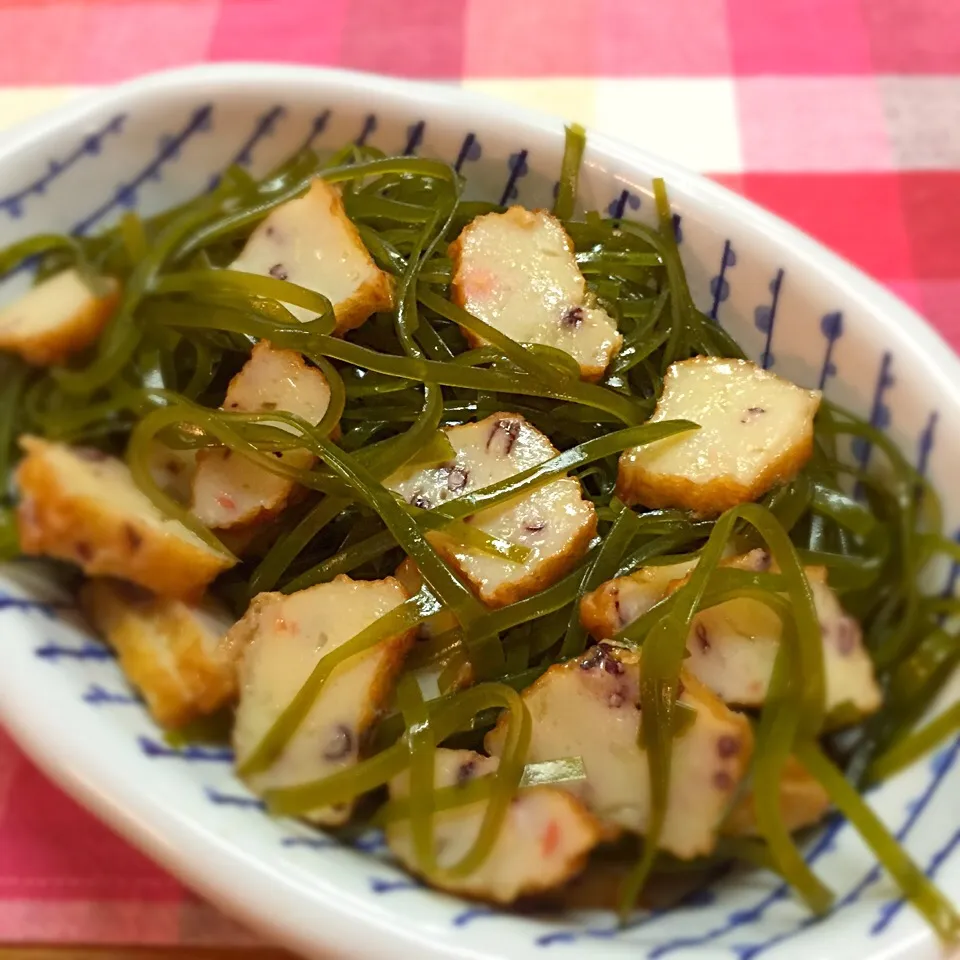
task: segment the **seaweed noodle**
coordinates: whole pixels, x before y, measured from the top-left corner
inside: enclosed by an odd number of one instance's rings
[[[815,455],[798,477],[763,498],[708,522],[680,511],[630,509],[614,497],[618,453],[697,426],[686,422],[647,424],[669,364],[697,354],[743,356],[738,344],[695,306],[687,285],[663,183],[654,182],[655,225],[574,212],[585,134],[570,127],[553,210],[571,236],[589,291],[617,320],[624,346],[600,383],[582,383],[569,356],[517,342],[451,303],[448,245],[473,216],[503,208],[462,198],[463,180],[447,163],[350,146],[324,161],[307,149],[259,180],[230,169],[209,193],[151,218],[127,214],[115,228],[95,237],[37,236],[0,252],[0,273],[36,261],[39,278],[69,266],[122,281],[121,305],[93,351],[67,367],[34,371],[5,358],[0,412],[0,470],[9,491],[19,429],[126,454],[137,481],[162,509],[183,520],[214,546],[227,549],[152,479],[147,459],[156,440],[176,448],[223,447],[300,483],[305,497],[277,520],[273,541],[251,552],[213,586],[239,610],[261,590],[293,591],[343,573],[372,578],[392,572],[403,555],[413,557],[424,579],[421,591],[322,659],[241,767],[244,777],[267,769],[283,751],[335,667],[390,635],[445,615],[448,628],[417,644],[399,683],[396,712],[382,720],[362,761],[319,781],[272,790],[265,798],[272,812],[291,815],[356,798],[408,770],[410,797],[381,806],[373,822],[409,821],[418,868],[429,877],[465,876],[489,856],[513,794],[527,785],[583,777],[578,757],[524,769],[531,722],[518,692],[551,667],[581,654],[589,641],[578,617],[578,598],[608,579],[656,561],[700,560],[685,585],[622,632],[617,642],[642,649],[642,742],[650,766],[651,814],[643,851],[621,893],[621,909],[628,914],[651,872],[678,868],[656,850],[666,811],[673,741],[683,723],[676,697],[688,626],[697,611],[739,596],[761,601],[785,626],[767,702],[757,721],[753,779],[761,839],[722,842],[716,853],[776,869],[816,912],[828,909],[833,895],[811,871],[779,816],[778,783],[787,756],[797,754],[941,936],[952,940],[960,927],[954,910],[921,875],[858,795],[850,779],[882,779],[956,732],[960,719],[956,705],[915,733],[909,733],[960,660],[955,623],[960,600],[925,591],[931,560],[960,559],[960,548],[943,536],[937,496],[888,438],[865,422],[825,401],[817,419]],[[288,281],[228,269],[246,237],[278,205],[304,193],[317,175],[340,185],[347,212],[378,264],[395,279],[396,307],[342,338],[334,336],[333,310],[325,297]],[[598,511],[598,540],[563,579],[504,609],[488,612],[442,561],[426,534],[439,530],[476,548],[522,562],[526,548],[488,537],[463,521],[566,473],[577,477]],[[500,411],[516,410],[549,436],[562,453],[516,476],[427,511],[400,503],[380,482],[402,466],[444,461],[450,450],[441,428]],[[883,710],[834,734],[825,712],[820,632],[803,566],[824,565],[846,608],[860,620],[885,693]],[[316,427],[284,413],[240,414],[221,411],[227,384],[260,338],[300,352],[323,371],[331,387],[330,410]],[[510,720],[497,772],[455,791],[434,790],[433,748],[444,743],[474,744],[503,711]],[[440,867],[433,836],[434,815],[459,803],[484,802],[482,827],[460,862]],[[729,542],[744,550],[764,543],[778,563],[779,574],[726,570],[718,562]],[[874,447],[876,470],[860,471],[840,454],[853,438]],[[17,549],[11,500],[0,503],[0,550],[12,557]],[[440,672],[441,695],[425,700],[415,677],[426,666]],[[314,453],[315,464],[297,468],[271,454],[298,447]],[[315,319],[298,323],[288,305],[308,309]],[[484,340],[471,350],[462,331]],[[460,688],[468,664],[474,684]]]

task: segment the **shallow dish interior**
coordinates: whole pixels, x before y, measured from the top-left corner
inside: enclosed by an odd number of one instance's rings
[[[357,956],[529,956],[547,951],[602,957],[807,956],[935,957],[937,948],[920,920],[901,902],[849,825],[834,821],[811,842],[809,857],[839,895],[827,922],[816,925],[774,877],[742,873],[694,891],[672,912],[640,914],[623,930],[610,913],[519,917],[427,891],[383,860],[379,837],[367,834],[351,850],[296,823],[270,820],[232,775],[229,752],[204,747],[175,752],[166,746],[104,648],[90,637],[68,607],[29,601],[67,600],[19,568],[1,578],[5,652],[0,678],[0,716],[47,770],[144,848],[220,904],[295,949],[313,952],[325,945]],[[562,124],[464,96],[455,90],[291,68],[241,66],[180,72],[118,89],[35,125],[0,150],[0,245],[42,230],[92,232],[111,224],[127,209],[151,213],[205,190],[219,171],[235,161],[260,175],[307,143],[331,151],[351,140],[450,161],[467,177],[469,196],[549,207],[563,145]],[[650,177],[665,176],[676,216],[675,227],[695,300],[761,364],[850,407],[889,434],[943,494],[948,531],[960,524],[960,496],[950,482],[960,465],[960,444],[949,427],[960,415],[960,367],[942,342],[895,299],[808,239],[698,177],[607,140],[590,138],[581,185],[580,206],[653,222]],[[950,895],[960,895],[956,798],[960,739],[871,794],[871,800],[906,847]],[[866,467],[873,451],[861,443],[848,454]],[[7,295],[27,278],[15,275],[0,291]]]

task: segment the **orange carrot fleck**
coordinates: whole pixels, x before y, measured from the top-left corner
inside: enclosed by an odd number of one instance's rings
[[[551,820],[548,824],[541,840],[541,850],[543,858],[549,857],[555,852],[560,840],[560,829],[558,824],[555,820]]]

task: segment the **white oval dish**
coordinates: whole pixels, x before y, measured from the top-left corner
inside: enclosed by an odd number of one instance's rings
[[[91,639],[70,611],[17,601],[50,599],[49,585],[29,581],[21,571],[7,571],[0,580],[4,642],[0,665],[0,717],[17,740],[58,783],[197,891],[269,938],[307,955],[406,958],[642,957],[845,960],[849,957],[924,960],[941,952],[922,920],[903,904],[849,825],[835,822],[813,840],[808,856],[839,896],[828,919],[816,924],[772,877],[752,873],[733,876],[695,893],[672,912],[640,914],[624,931],[610,914],[523,918],[430,892],[380,858],[380,842],[372,836],[350,850],[296,823],[270,820],[233,776],[223,751],[195,749],[179,755],[167,749],[105,649]],[[151,213],[202,190],[231,161],[262,173],[308,141],[329,150],[359,137],[390,152],[405,151],[451,160],[467,176],[471,196],[549,206],[564,141],[560,122],[448,88],[296,66],[225,65],[164,73],[94,94],[23,128],[0,145],[0,245],[46,230],[96,231],[130,208]],[[763,364],[866,415],[924,469],[944,496],[947,530],[960,524],[960,441],[944,427],[960,421],[960,365],[945,342],[899,300],[803,234],[709,181],[608,138],[590,136],[581,185],[581,204],[623,216],[651,219],[650,178],[666,178],[694,297]],[[960,838],[958,740],[871,794],[870,800],[916,859],[956,901],[960,896]],[[865,464],[871,450],[859,446],[851,454]]]

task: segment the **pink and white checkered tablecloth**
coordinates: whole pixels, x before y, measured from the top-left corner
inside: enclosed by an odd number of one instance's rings
[[[956,347],[960,343],[960,0],[138,0],[0,0],[0,128],[13,125],[89,87],[119,81],[138,73],[207,60],[269,60],[332,65],[453,82],[505,99],[528,104],[628,139],[708,174],[801,226],[883,282],[928,316]],[[236,944],[254,941],[86,814],[48,782],[0,731],[0,942],[38,941],[173,944]]]

